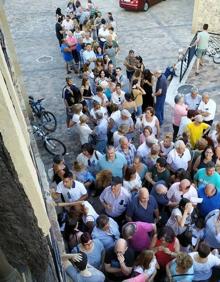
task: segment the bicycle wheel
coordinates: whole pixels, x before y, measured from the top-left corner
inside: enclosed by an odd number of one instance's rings
[[[44,142],[44,146],[45,148],[50,154],[55,155],[65,155],[66,153],[66,147],[60,140],[53,138],[46,138]]]
[[[43,127],[48,131],[53,132],[55,131],[57,126],[57,122],[56,118],[53,113],[52,113],[48,111],[43,111],[41,115],[41,118],[40,119]]]

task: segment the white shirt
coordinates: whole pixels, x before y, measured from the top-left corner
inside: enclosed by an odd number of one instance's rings
[[[90,60],[92,60],[96,59],[96,56],[93,50],[89,51],[85,50],[83,53],[83,59],[85,63],[88,62],[90,62],[90,68],[93,69],[95,68],[95,64],[93,60],[92,63]]]
[[[146,274],[149,279],[150,277],[156,270],[157,261],[155,257],[155,255],[149,265],[149,268],[147,269],[145,269],[141,266],[136,266],[134,267],[134,271],[139,273],[142,274],[142,273]]]
[[[128,205],[130,201],[131,196],[128,192],[124,187],[121,187],[121,189],[120,193],[117,198],[112,192],[112,189],[110,185],[109,187],[105,188],[101,194],[100,197],[100,201],[105,204],[110,204],[112,208],[110,209],[105,209],[106,213],[110,216],[114,218],[119,216],[126,210]]]
[[[216,109],[216,104],[214,100],[213,99],[209,99],[208,103],[206,105],[202,100],[198,108],[198,110],[199,110],[210,113],[210,115],[206,117],[203,117],[204,122],[205,121],[209,121],[214,120]]]
[[[86,216],[85,213],[82,217],[84,223],[86,224],[88,222],[95,222],[99,215],[97,214],[95,210],[92,206],[88,201],[84,201],[83,205],[85,206],[86,210]]]
[[[150,152],[151,150],[151,148],[146,145],[146,142],[145,142],[139,146],[137,150],[137,155],[141,157],[142,158],[146,157]]]
[[[81,124],[83,125],[78,124],[78,129],[80,140],[81,145],[82,145],[89,142],[88,141],[89,136],[92,132],[91,128],[86,124]]]
[[[169,189],[167,193],[167,198],[172,202],[178,202],[180,201],[182,197],[181,198],[182,194],[184,198],[186,198],[191,201],[191,198],[194,197],[198,198],[198,194],[196,189],[192,184],[190,187],[188,191],[183,195],[182,191],[179,190],[179,186],[180,182],[175,182],[177,183],[172,184]]]
[[[182,234],[186,229],[187,227],[185,226],[181,227],[178,223],[177,219],[178,217],[182,217],[183,215],[180,209],[178,208],[174,208],[172,211],[171,215],[166,224],[166,226],[168,226],[172,228],[176,236],[177,235]],[[185,224],[189,224],[191,220],[191,215],[188,215],[186,219],[186,220]]]
[[[165,147],[164,146],[164,141],[163,140],[158,144],[160,145],[160,149],[163,154],[165,154],[166,157],[170,151],[174,148],[174,144],[175,143],[171,142],[171,146],[167,148]]]
[[[119,146],[119,142],[122,137],[124,137],[124,135],[118,133],[120,132],[116,131],[115,131],[113,135],[113,140],[114,146],[115,148]]]
[[[197,110],[202,99],[201,95],[196,94],[198,95],[194,98],[192,97],[191,93],[189,93],[184,96],[184,101],[187,106],[188,106],[188,110]]]
[[[87,194],[87,191],[85,187],[81,182],[73,180],[73,187],[71,188],[66,188],[64,185],[62,180],[57,186],[57,188],[56,192],[63,195],[65,202],[73,202],[79,200],[83,195]]]
[[[104,101],[104,104],[108,102],[108,99],[104,93],[103,92],[103,97],[104,97],[102,101],[102,97],[101,99],[98,95],[95,95],[93,96],[93,100],[98,101],[96,102],[100,103],[100,105],[102,105]]]
[[[103,30],[105,29],[102,27],[99,29],[98,36],[100,39],[100,41],[105,42],[107,37],[107,36],[111,35],[110,34],[108,29]]]
[[[116,92],[114,92],[112,93],[111,100],[113,104],[119,105],[123,104],[124,100],[125,102],[125,98],[124,95],[125,97],[125,92],[123,91],[122,90],[119,96]]]
[[[177,152],[176,149],[171,150],[168,155],[167,158],[167,162],[175,172],[177,170],[180,168],[184,168],[182,169],[187,170],[188,166],[188,162],[191,160],[191,156],[189,151],[188,148],[186,148],[183,155],[180,157]]]
[[[74,22],[70,19],[68,22],[65,18],[62,23],[62,26],[64,29],[70,31],[68,30],[73,30],[74,28]]]
[[[207,280],[211,277],[212,273],[212,267],[219,265],[220,265],[220,259],[212,254],[210,253],[207,258],[208,259],[207,262],[203,263],[199,263],[193,258],[197,256],[197,252],[193,252],[189,254],[191,257],[193,261],[194,274],[193,281],[200,281]]]
[[[83,112],[78,113],[80,114],[73,114],[72,119],[72,120],[74,123],[75,124],[79,124],[79,119],[82,114],[83,116]]]
[[[132,192],[130,191],[134,189],[134,188],[138,189],[142,187],[142,182],[140,177],[138,173],[136,171],[136,178],[133,180],[129,181],[123,180],[123,187],[130,193]]]
[[[181,118],[180,126],[179,127],[178,136],[181,136],[185,130],[187,125],[193,121],[186,116],[185,116]]]
[[[108,117],[108,113],[106,108],[105,107],[101,107],[101,108],[95,111],[94,108],[91,109],[90,114],[92,117],[93,118],[96,120],[96,114],[95,116],[96,112],[102,112],[104,117]]]
[[[77,161],[81,163],[87,167],[88,167],[88,160],[90,160],[90,163],[94,165],[95,167],[98,161],[102,156],[102,154],[98,151],[94,151],[94,152],[90,159],[87,157],[82,153],[80,153],[77,157]]]

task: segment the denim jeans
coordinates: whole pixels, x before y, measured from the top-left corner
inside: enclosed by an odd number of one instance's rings
[[[142,116],[142,106],[138,106],[137,108],[136,115],[138,118],[141,114]]]

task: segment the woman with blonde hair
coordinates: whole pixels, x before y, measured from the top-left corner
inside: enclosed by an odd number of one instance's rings
[[[91,128],[90,128],[87,123],[88,121],[88,117],[84,114],[80,116],[79,119],[78,129],[80,140],[81,145],[86,144],[84,143],[88,143],[89,137],[89,136],[92,132]]]
[[[193,261],[191,257],[191,256],[186,253],[181,252],[177,254],[176,259],[173,260],[167,264],[166,269],[166,270],[168,281],[176,282],[180,281],[189,282],[193,281],[194,274],[193,265]]]

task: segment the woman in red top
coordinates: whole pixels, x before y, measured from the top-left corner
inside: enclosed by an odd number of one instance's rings
[[[176,237],[174,232],[171,227],[166,226],[158,230],[158,234],[156,234],[153,236],[150,248],[155,252],[155,255],[160,268],[158,271],[156,278],[155,276],[155,281],[159,282],[160,281],[164,281],[164,277],[166,276],[166,266],[172,259],[176,257],[176,255],[180,250],[180,246],[179,241]]]

